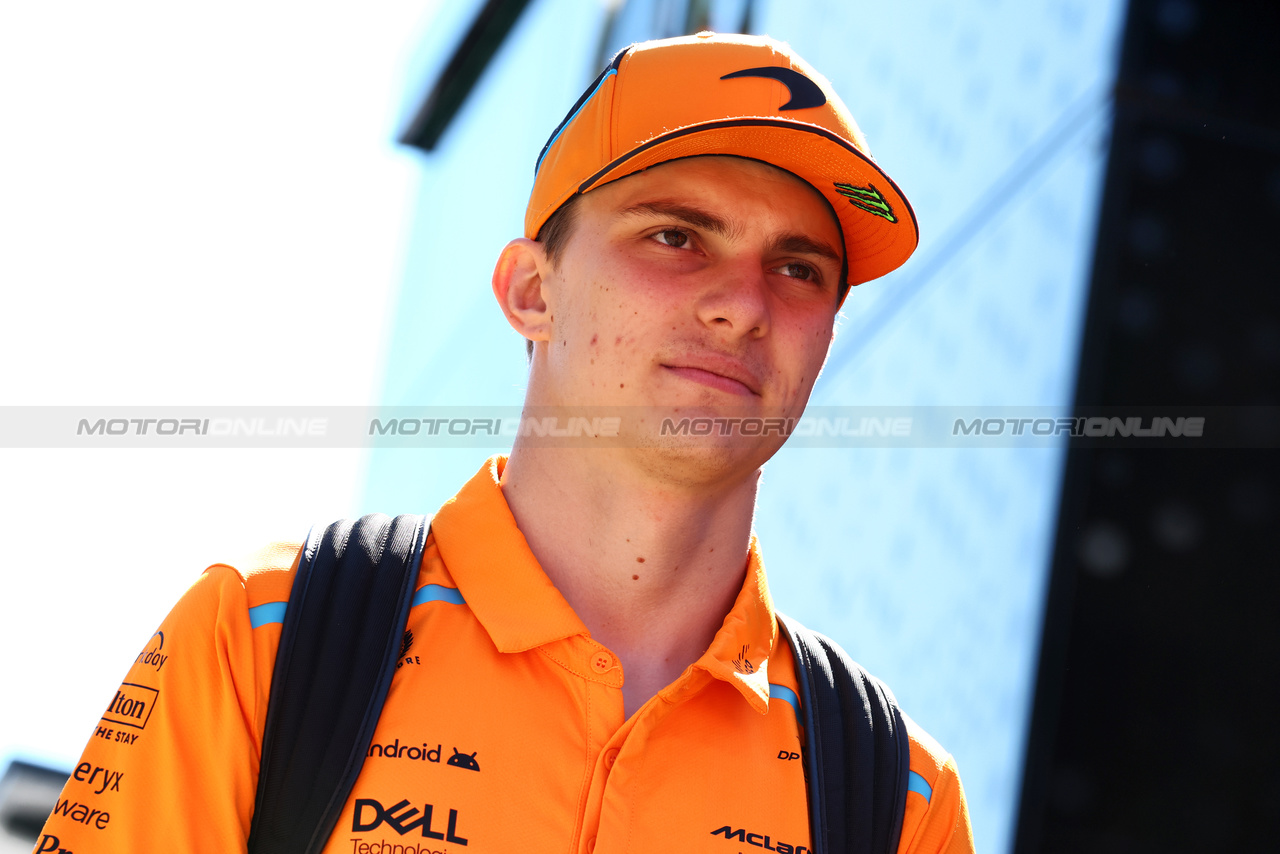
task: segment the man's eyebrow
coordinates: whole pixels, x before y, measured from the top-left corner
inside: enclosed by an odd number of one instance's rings
[[[674,219],[723,237],[731,237],[740,230],[738,226],[727,220],[698,208],[674,201],[654,200],[637,203],[619,211],[624,216],[647,216]],[[810,255],[832,260],[839,263],[843,260],[839,251],[829,245],[802,234],[793,233],[778,236],[771,243],[771,249],[776,253]]]
[[[621,210],[622,216],[647,216],[676,219],[695,227],[723,237],[731,237],[736,230],[727,220],[703,210],[681,203],[662,200],[654,200],[637,203]]]
[[[831,260],[839,263],[843,261],[842,256],[837,250],[825,243],[800,234],[788,234],[777,237],[771,245],[773,251],[783,254],[813,255]]]

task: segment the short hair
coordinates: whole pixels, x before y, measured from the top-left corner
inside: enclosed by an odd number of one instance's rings
[[[539,230],[537,240],[543,244],[544,250],[552,266],[558,265],[572,232],[577,217],[576,211],[581,195],[573,195],[558,208]]]
[[[544,251],[552,268],[558,266],[576,221],[576,209],[581,195],[573,195],[556,210],[540,229],[536,239],[543,244]],[[531,360],[533,352],[533,340],[526,339],[527,357]]]

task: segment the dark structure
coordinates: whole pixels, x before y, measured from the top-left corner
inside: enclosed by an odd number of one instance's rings
[[[429,152],[434,148],[528,5],[530,0],[486,0],[410,124],[401,137],[401,143]]]
[[[1115,99],[1115,118],[1077,386],[1077,409],[1107,407],[1109,415],[1141,414],[1156,406],[1169,414],[1206,417],[1202,442],[1146,447],[1135,440],[1073,445],[1068,456],[1016,844],[1017,852],[1195,852],[1268,850],[1280,833],[1280,785],[1273,770],[1279,761],[1280,579],[1276,532],[1280,516],[1280,399],[1280,60],[1280,3],[1134,0],[1129,9]]]
[[[485,0],[465,34],[436,80],[399,141],[428,153],[433,150],[529,5],[529,0]],[[713,0],[663,0],[635,3],[629,0],[610,6],[604,17],[595,61],[586,79],[590,79],[607,64],[615,51],[634,41],[695,33],[710,28],[713,22]],[[752,32],[756,0],[742,0],[737,6],[738,15],[733,30],[744,33]],[[668,31],[655,31],[652,26],[657,18],[665,19],[672,28]],[[718,30],[728,31],[723,23]]]
[[[45,821],[55,805],[57,798],[68,778],[69,773],[37,764],[15,759],[8,764],[0,778],[0,852],[27,851],[35,844]]]

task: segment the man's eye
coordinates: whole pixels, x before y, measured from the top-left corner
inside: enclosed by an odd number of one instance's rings
[[[661,243],[676,248],[682,248],[687,245],[689,239],[689,235],[682,231],[675,229],[668,229],[656,233],[653,237]]]
[[[804,281],[816,280],[817,276],[816,271],[811,267],[805,264],[795,263],[789,263],[778,268],[783,274]]]

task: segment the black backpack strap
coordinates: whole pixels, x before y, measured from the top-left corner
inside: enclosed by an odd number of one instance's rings
[[[356,521],[342,520],[308,534],[287,606],[273,676],[264,733],[255,810],[247,850],[263,854],[316,854],[323,849],[360,771],[393,676],[426,538],[427,517],[370,515]]]
[[[903,717],[889,688],[849,658],[836,643],[779,613],[777,622],[791,644],[796,664],[806,731],[805,759],[808,781],[812,851],[816,854],[894,854],[899,846],[909,778],[909,742]]]

